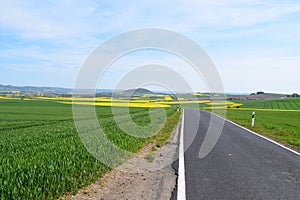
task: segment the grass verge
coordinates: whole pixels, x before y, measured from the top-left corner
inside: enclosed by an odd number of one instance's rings
[[[256,111],[256,119],[254,128],[251,125],[251,117],[252,111],[245,111],[227,110],[226,117],[228,119],[260,134],[268,137],[274,140],[292,148],[300,152],[300,123],[299,125],[300,113],[298,112],[272,112],[272,113],[264,111]]]
[[[179,120],[181,113],[182,112],[176,112],[168,118],[167,119],[165,123],[164,127],[154,138],[157,147],[159,147],[164,146],[166,142],[170,139],[170,134],[174,129],[174,128],[177,124]]]

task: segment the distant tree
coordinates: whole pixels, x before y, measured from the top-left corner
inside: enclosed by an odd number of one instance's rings
[[[260,91],[258,92],[256,93],[258,94],[264,94],[264,92]]]
[[[294,93],[293,92],[292,97],[300,97],[300,95],[296,93]]]

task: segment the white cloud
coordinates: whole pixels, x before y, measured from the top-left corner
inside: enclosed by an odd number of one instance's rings
[[[74,1],[74,4],[59,3],[60,1],[56,2],[52,5],[48,3],[42,4],[38,6],[34,2],[26,1],[3,1],[1,4],[0,21],[3,26],[7,28],[11,28],[16,30],[21,36],[25,38],[36,39],[56,39],[84,35],[84,31],[91,29],[93,27],[85,26],[84,21],[88,16],[92,14],[93,10],[87,6],[82,6]]]
[[[15,43],[7,48],[0,48],[0,67],[7,66],[15,67],[16,70],[21,68],[22,63],[14,65],[19,59],[21,63],[23,58],[32,63],[23,66],[32,71],[45,68],[45,74],[50,71],[60,73],[64,68],[68,71],[76,71],[91,51],[106,39],[122,31],[143,27],[155,27],[166,28],[181,32],[204,44],[208,44],[208,51],[216,61],[228,90],[250,90],[261,85],[273,85],[289,87],[294,87],[299,90],[295,84],[294,80],[299,72],[299,55],[300,49],[296,45],[300,31],[298,22],[287,20],[289,16],[300,12],[300,3],[296,1],[246,0],[216,0],[212,1],[192,0],[183,1],[179,0],[171,1],[149,0],[133,1],[98,1],[94,0],[88,1],[83,0],[67,1],[46,1],[39,3],[35,1],[1,1],[0,16],[0,31],[20,42]],[[174,66],[183,66],[178,62],[169,58],[161,57],[155,60],[152,56],[151,62],[167,64]],[[262,77],[257,79],[257,85],[247,86],[252,82],[248,82],[243,72],[248,75]],[[245,33],[251,36],[250,41],[238,40]],[[282,84],[273,78],[281,75],[285,75],[279,80],[287,80]],[[144,56],[137,60],[140,64],[145,63]],[[241,76],[231,78],[238,71]],[[128,59],[132,66],[136,62]],[[261,76],[269,73],[273,76]],[[241,52],[240,48],[244,48],[245,52]],[[188,75],[188,71],[184,71]]]
[[[256,92],[256,90],[261,90],[269,92],[279,92],[286,93],[284,92],[292,93],[298,91],[299,93],[299,85],[298,80],[299,80],[300,56],[282,57],[258,57],[252,57],[236,59],[228,59],[219,61],[219,71],[223,80],[225,87],[226,91],[231,91],[242,92],[247,91],[251,92]]]
[[[140,1],[136,2],[130,1],[107,2],[101,1],[82,1],[84,0],[48,2],[39,5],[35,2],[29,1],[12,1],[1,1],[0,23],[5,27],[17,30],[23,37],[34,39],[40,38],[49,39],[65,39],[72,38],[89,39],[94,40],[94,34],[98,34],[129,29],[134,28],[151,26],[168,28],[186,32],[193,31],[198,28],[204,27],[217,27],[240,26],[245,27],[278,19],[284,15],[300,11],[300,4],[270,3],[266,1],[243,1],[239,0],[223,1],[200,1],[196,0],[180,1]]]

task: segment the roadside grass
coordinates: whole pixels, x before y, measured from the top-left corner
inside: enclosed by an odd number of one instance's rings
[[[269,137],[277,141],[285,144],[295,149],[300,150],[300,122],[299,124],[300,117],[300,113],[291,112],[293,113],[281,112],[271,112],[273,113],[262,111],[256,111],[256,118],[254,127],[251,126],[251,116],[252,112],[247,111],[227,110],[226,117],[227,118],[243,126],[248,128],[261,134]]]
[[[160,147],[164,146],[166,142],[170,139],[170,133],[171,133],[178,122],[181,114],[181,112],[176,112],[168,118],[167,119],[165,123],[164,127],[158,134],[154,136],[154,139],[156,143],[156,147]]]
[[[110,169],[92,156],[84,147],[77,133],[73,119],[72,110],[71,105],[59,104],[55,101],[36,100],[26,101],[0,99],[0,195],[2,199],[55,199],[64,194],[69,193],[75,193],[81,188],[93,182]],[[162,128],[155,136],[148,138],[137,138],[124,133],[113,120],[111,109],[110,107],[96,107],[96,111],[100,126],[104,129],[108,137],[119,147],[131,152],[138,152],[141,147],[148,142],[153,141],[159,146],[163,145],[168,139],[172,130],[177,123],[180,113],[176,111],[176,107],[164,108],[167,112],[168,117],[165,124],[160,124],[159,120],[154,122],[151,130],[158,130]],[[152,122],[149,116],[149,108],[130,108],[130,115],[134,122],[141,126],[145,126]],[[159,117],[159,112],[154,109],[154,113]]]
[[[300,98],[293,98],[289,99],[262,100],[234,101],[237,103],[244,104],[240,107],[249,109],[247,110],[231,109],[227,109],[225,117],[241,125],[261,134],[273,139],[290,147],[296,150],[300,151],[300,112],[293,112],[292,110],[300,110]],[[251,126],[251,119],[253,110],[256,114],[254,127]],[[267,111],[261,110],[258,109],[271,109]]]

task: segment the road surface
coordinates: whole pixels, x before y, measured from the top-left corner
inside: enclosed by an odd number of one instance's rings
[[[229,122],[225,122],[222,133],[216,145],[213,149],[205,158],[199,159],[199,150],[206,134],[211,117],[217,117],[204,111],[200,111],[196,109],[184,109],[183,143],[186,149],[184,155],[184,183],[177,184],[177,190],[174,194],[173,199],[181,199],[185,196],[187,200],[212,199],[228,199],[232,200],[237,199],[267,199],[274,200],[279,199],[292,200],[300,200],[300,156],[281,147]],[[182,196],[182,191],[186,192]],[[199,130],[196,129],[199,124]],[[200,119],[196,116],[200,116]]]

